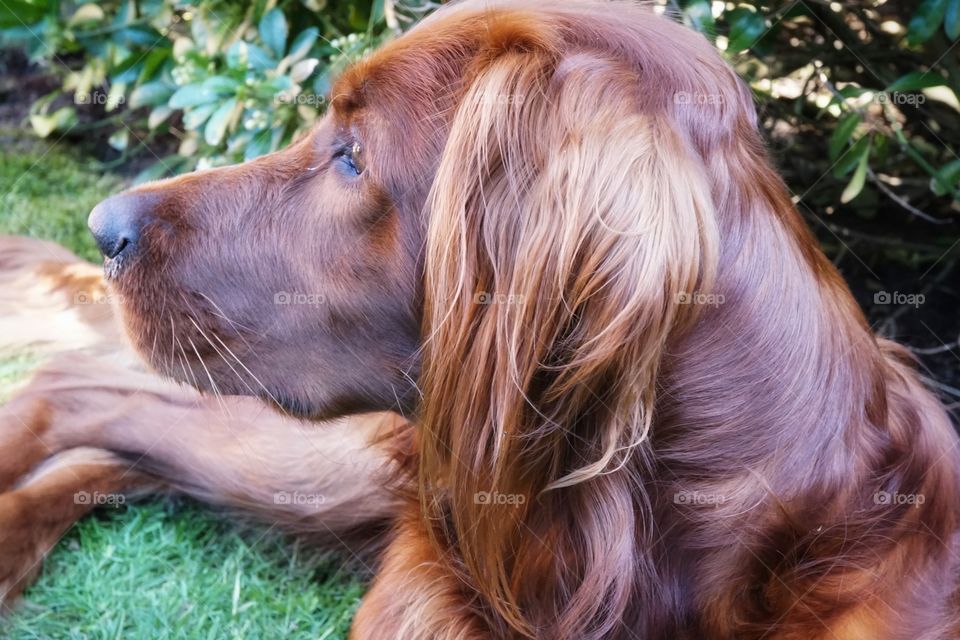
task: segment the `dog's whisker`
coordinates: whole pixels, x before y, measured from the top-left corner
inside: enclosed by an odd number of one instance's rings
[[[170,322],[171,348],[171,355],[169,365],[171,373],[174,367],[174,362],[173,358],[175,355],[178,359],[184,374],[184,383],[191,384],[197,388],[196,379],[189,370],[187,366],[187,361],[186,354],[178,338],[174,320],[171,314],[169,318]]]
[[[205,372],[209,381],[211,388],[213,394],[224,413],[229,416],[230,412],[223,401],[223,397],[214,379],[205,363],[192,339],[188,335],[187,340],[196,356],[198,361]]]
[[[215,331],[210,332],[227,352],[261,389],[266,393],[268,397],[281,411],[286,412],[286,410],[276,397],[236,354],[233,350],[228,347]],[[220,357],[252,395],[259,395],[254,390],[213,343],[199,324],[192,316],[188,317],[196,329],[207,341]],[[242,334],[238,333],[251,353],[253,352],[253,347],[243,338]],[[206,298],[215,306],[217,304],[202,293],[200,295]],[[189,303],[184,299],[184,305],[190,308]],[[224,316],[225,319],[230,320]]]
[[[216,338],[227,352],[231,355],[237,363],[259,386],[277,406],[285,411],[285,409],[274,395],[263,383],[223,341],[216,333],[213,333],[214,338]]]
[[[230,324],[237,334],[243,340],[243,332],[239,331],[238,328],[258,337],[258,338],[263,336],[257,334],[256,330],[234,320],[229,317],[219,304],[206,294],[200,291],[195,292],[212,305],[216,311],[213,315],[221,318]]]
[[[192,367],[185,364],[190,361],[179,337],[174,330],[172,334],[181,358],[181,363],[184,368],[185,380],[188,384],[192,384],[195,388],[200,389],[201,387]],[[171,319],[171,325],[173,325],[172,317]]]
[[[204,330],[199,325],[193,317],[187,316],[189,320],[200,334],[214,350],[220,358],[230,369],[241,383],[244,385],[251,395],[256,395],[255,390],[250,386],[233,365],[223,354],[217,346],[213,342]],[[216,337],[215,333],[212,334]]]

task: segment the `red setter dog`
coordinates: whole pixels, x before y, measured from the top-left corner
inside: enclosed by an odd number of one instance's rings
[[[282,151],[242,165],[156,182],[106,200],[90,216],[127,336],[153,369],[209,393],[202,396],[89,353],[51,362],[6,410],[3,427],[0,580],[11,594],[21,588],[35,559],[85,507],[68,500],[77,488],[123,491],[166,483],[213,501],[245,507],[330,540],[382,542],[376,578],[354,622],[354,638],[735,639],[928,639],[957,637],[958,439],[942,407],[920,383],[904,350],[873,335],[838,273],[821,253],[764,152],[749,91],[703,37],[631,3],[586,1],[466,1],[445,9],[350,69],[335,84],[328,113],[314,132]],[[9,242],[4,267],[72,295],[101,285],[64,256],[31,262]],[[287,490],[322,492],[327,498],[320,509],[275,504],[270,495]],[[330,424],[305,425],[236,396],[258,396],[296,416]],[[105,327],[88,342],[104,344]]]

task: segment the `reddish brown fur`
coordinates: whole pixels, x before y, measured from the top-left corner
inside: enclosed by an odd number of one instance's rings
[[[353,415],[318,428],[273,411],[255,399],[238,397],[212,398],[146,373],[120,340],[99,270],[58,247],[30,239],[0,237],[0,348],[27,348],[44,361],[31,378],[0,411],[0,505],[0,610],[5,609],[40,568],[42,558],[65,530],[93,507],[92,501],[77,501],[78,494],[133,498],[148,491],[176,490],[280,526],[313,542],[332,546],[372,568],[383,542],[383,532],[398,509],[398,499],[390,484],[396,456],[410,449],[407,423],[392,414]],[[277,497],[309,496],[307,503]]]
[[[194,174],[138,188],[156,199],[138,254],[108,265],[129,338],[156,369],[203,389],[261,396],[305,417],[322,418],[362,411],[391,410],[416,414],[416,451],[396,474],[412,497],[392,506],[397,521],[376,580],[355,621],[356,638],[940,639],[956,636],[956,539],[960,501],[956,436],[943,409],[919,382],[903,349],[873,336],[840,276],[816,246],[764,152],[749,91],[703,38],[634,4],[583,0],[552,4],[507,0],[453,5],[350,69],[334,86],[331,111],[311,135],[276,154],[239,166]],[[355,142],[362,146],[362,175],[345,174],[335,154]],[[323,304],[277,307],[272,297],[279,291],[316,293]],[[180,468],[197,468],[187,449],[166,456]],[[716,305],[681,304],[693,294],[716,296]],[[890,494],[923,499],[921,505],[884,501]],[[482,494],[514,497],[509,505],[480,499]],[[122,450],[126,435],[98,445]]]

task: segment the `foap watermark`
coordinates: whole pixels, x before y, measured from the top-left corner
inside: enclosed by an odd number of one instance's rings
[[[297,491],[290,492],[284,491],[273,493],[273,500],[275,505],[318,507],[326,504],[326,496],[318,493],[305,493]]]
[[[524,504],[526,501],[526,495],[520,494],[481,491],[474,494],[474,500],[475,504],[484,505],[511,505],[515,506]]]
[[[88,91],[90,92],[80,91],[74,92],[74,103],[77,105],[96,105],[103,106],[109,103],[119,106],[125,102],[125,97],[121,94],[114,95],[111,99],[110,94],[99,90]]]
[[[74,504],[78,505],[118,507],[126,503],[126,497],[122,494],[115,494],[96,492],[79,491],[74,494],[73,498]]]
[[[682,105],[696,105],[700,106],[713,105],[719,105],[724,103],[724,99],[722,94],[717,94],[694,92],[689,92],[682,91],[673,93],[673,100],[675,104]]]
[[[327,102],[325,96],[312,93],[298,93],[294,95],[286,93],[280,93],[274,97],[275,104],[280,105],[306,106],[318,108],[326,106]]]
[[[874,294],[874,303],[878,305],[889,305],[912,306],[916,308],[925,303],[925,296],[922,294],[910,294],[894,291],[895,292],[879,291]]]
[[[73,300],[74,304],[79,305],[104,305],[119,304],[123,302],[123,295],[104,292],[79,292],[74,295]]]
[[[522,105],[525,101],[525,96],[521,94],[507,93],[495,93],[491,94],[486,94],[481,97],[481,103],[488,105]]]
[[[713,293],[706,293],[695,291],[693,292],[681,292],[676,295],[676,303],[683,305],[698,305],[718,307],[726,302],[723,294]]]
[[[926,502],[924,494],[904,494],[897,492],[878,491],[873,497],[874,503],[880,505],[894,505],[898,506],[907,505],[918,507]]]
[[[474,303],[481,305],[493,305],[516,304],[522,304],[524,300],[524,296],[520,294],[512,294],[483,292],[479,292],[474,295]]]
[[[673,502],[677,505],[706,506],[717,506],[726,502],[726,497],[719,494],[708,493],[696,491],[679,491],[674,494]]]
[[[919,106],[925,104],[927,97],[921,93],[882,92],[878,92],[874,96],[873,100],[880,104],[891,104],[899,106]]]
[[[274,304],[279,305],[299,305],[318,306],[326,304],[326,296],[321,293],[306,293],[282,291],[274,294]]]

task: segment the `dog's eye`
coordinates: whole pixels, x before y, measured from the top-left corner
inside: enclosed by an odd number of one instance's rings
[[[358,176],[363,173],[364,168],[361,145],[356,140],[342,147],[335,153],[334,158],[340,161],[353,175]]]

